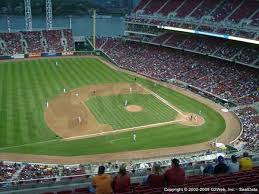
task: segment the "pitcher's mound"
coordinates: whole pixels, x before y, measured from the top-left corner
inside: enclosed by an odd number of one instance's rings
[[[126,110],[130,112],[139,112],[143,110],[144,109],[140,106],[136,105],[130,105],[126,107]]]

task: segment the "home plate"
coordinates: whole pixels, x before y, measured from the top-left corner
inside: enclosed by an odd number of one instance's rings
[[[229,110],[227,109],[221,109],[222,112],[229,112]]]

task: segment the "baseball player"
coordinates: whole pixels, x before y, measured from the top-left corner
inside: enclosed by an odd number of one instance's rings
[[[79,124],[82,122],[81,117],[79,115],[78,120]]]
[[[136,141],[136,134],[133,134],[133,140]]]
[[[49,105],[47,100],[46,102],[46,106],[48,109],[48,105]]]
[[[66,93],[66,89],[65,88],[63,89],[64,93]]]
[[[128,103],[128,101],[126,99],[124,106],[126,107]]]

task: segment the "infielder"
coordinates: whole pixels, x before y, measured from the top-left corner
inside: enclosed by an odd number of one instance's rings
[[[47,100],[46,102],[46,106],[48,109],[48,105],[49,105]]]
[[[66,93],[66,89],[65,88],[63,89],[64,93]]]
[[[126,99],[124,106],[126,107],[128,103],[128,101]]]
[[[79,124],[82,122],[81,117],[79,115],[78,120]]]

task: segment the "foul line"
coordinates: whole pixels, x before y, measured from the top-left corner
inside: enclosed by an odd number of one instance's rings
[[[60,141],[62,141],[62,139],[54,139],[52,140],[42,141],[40,142],[30,143],[14,146],[4,147],[0,148],[0,150],[4,150],[13,148],[17,148],[21,147],[34,145],[48,143]]]
[[[172,121],[171,121],[159,123],[152,124],[140,126],[128,128],[115,130],[111,131],[103,132],[92,134],[84,135],[80,136],[76,136],[67,138],[62,139],[64,140],[69,140],[78,139],[94,137],[104,135],[115,133],[119,133],[127,131],[133,131],[141,129],[153,127],[157,127],[171,124],[183,121],[181,120],[174,120]]]
[[[181,111],[181,110],[177,108],[170,103],[166,100],[151,90],[144,87],[139,84],[138,83],[139,87],[145,88],[143,89],[145,90],[155,97],[163,103],[165,104],[177,112],[183,116],[185,116]]]

